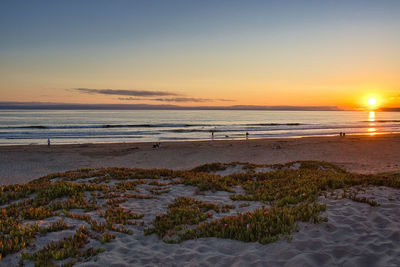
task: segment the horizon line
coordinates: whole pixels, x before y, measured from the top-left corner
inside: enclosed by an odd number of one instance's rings
[[[170,105],[166,104],[162,105],[148,104],[91,104],[69,103],[45,102],[24,102],[0,101],[0,109],[45,109],[68,110],[76,109],[91,110],[95,110],[106,109],[110,110],[114,109],[119,110],[253,110],[300,111],[352,111],[369,110],[367,109],[348,109],[335,106],[305,106],[283,105],[242,105],[220,106],[188,106]],[[375,111],[400,111],[400,107],[383,107],[375,109]]]

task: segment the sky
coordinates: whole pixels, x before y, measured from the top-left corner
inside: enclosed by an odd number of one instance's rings
[[[350,108],[360,108],[366,106],[369,98],[375,97],[379,106],[400,108],[400,0],[366,1],[294,1],[253,1],[161,0],[125,1],[79,0],[39,1],[1,0],[0,5],[0,101],[80,103],[85,104],[169,104],[187,106],[274,105],[318,106],[336,106]]]

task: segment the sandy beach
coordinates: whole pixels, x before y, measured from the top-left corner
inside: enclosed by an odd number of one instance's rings
[[[182,184],[180,178],[164,177],[159,178],[151,177],[153,171],[145,172],[143,178],[134,177],[136,172],[131,169],[111,169],[103,171],[82,172],[83,176],[79,177],[79,172],[71,172],[50,177],[48,181],[53,183],[53,188],[43,192],[39,186],[39,195],[34,194],[26,199],[14,201],[0,207],[13,214],[12,205],[21,205],[20,209],[26,209],[25,205],[32,205],[31,199],[40,200],[39,196],[45,192],[52,192],[58,186],[63,185],[63,180],[73,182],[73,189],[80,185],[98,186],[99,193],[87,194],[88,198],[84,197],[78,207],[69,200],[68,195],[52,195],[53,200],[46,208],[50,210],[58,210],[51,205],[64,203],[69,210],[47,215],[38,213],[40,220],[26,220],[22,222],[22,227],[35,223],[44,229],[60,221],[65,225],[59,229],[44,231],[36,236],[22,252],[31,254],[24,257],[24,265],[33,266],[31,260],[41,259],[34,252],[41,251],[41,258],[58,259],[57,264],[70,263],[69,258],[57,256],[57,245],[46,247],[51,241],[70,242],[66,239],[82,229],[92,229],[90,236],[84,235],[87,251],[105,250],[97,255],[81,257],[74,252],[68,257],[80,259],[74,266],[369,266],[398,266],[400,262],[400,189],[386,186],[351,186],[344,189],[330,190],[316,198],[315,204],[324,207],[322,213],[316,212],[319,222],[312,222],[311,218],[295,223],[294,230],[290,235],[282,234],[273,242],[242,242],[240,234],[233,239],[210,237],[184,239],[176,244],[170,244],[169,240],[174,240],[183,232],[172,224],[165,234],[145,233],[153,227],[164,227],[156,221],[164,216],[174,216],[170,211],[172,202],[176,205],[178,199],[185,199],[182,203],[187,211],[205,213],[203,225],[208,225],[225,219],[225,227],[230,227],[226,223],[235,222],[236,218],[248,213],[251,218],[258,218],[252,221],[238,221],[233,236],[240,232],[253,238],[247,231],[252,231],[256,234],[269,224],[262,221],[255,215],[260,208],[265,219],[279,217],[276,213],[277,204],[261,201],[250,201],[234,199],[234,197],[245,193],[241,186],[232,186],[227,190],[215,190]],[[306,168],[311,168],[311,174],[343,176],[343,179],[352,179],[348,173],[343,173],[330,165],[292,163],[275,167],[255,168],[254,171],[263,173],[261,177],[276,170],[286,171],[287,175],[297,177],[307,174]],[[106,242],[100,241],[99,233],[105,232],[98,227],[104,222],[104,213],[118,211],[119,215],[105,218],[130,232],[110,231],[115,236]],[[236,173],[245,173],[249,171],[243,164],[231,164],[222,170],[210,172],[219,175],[223,178]],[[21,252],[8,255],[0,261],[0,265],[17,266],[22,256]],[[190,199],[206,205],[215,205],[214,210],[195,211],[190,209]],[[291,190],[306,189],[308,183],[314,183],[311,176],[306,183]],[[185,219],[178,227],[184,227],[183,231],[190,231],[197,224],[184,226]],[[282,226],[278,219],[273,219],[271,230]],[[104,186],[115,192],[111,195],[100,193]],[[124,213],[134,215],[130,222],[122,220]],[[95,210],[86,206],[88,202],[97,204]],[[49,186],[44,180],[43,190]],[[200,177],[207,178],[204,173],[200,173]],[[227,207],[219,211],[215,207]],[[183,218],[191,213],[182,213]],[[288,190],[282,196],[293,191]],[[71,253],[69,249],[65,253]]]
[[[326,161],[335,164],[353,172],[362,173],[376,173],[400,170],[400,134],[386,134],[384,135],[358,135],[342,137],[337,136],[329,137],[317,137],[278,139],[267,139],[234,141],[230,140],[185,142],[168,142],[162,143],[160,149],[153,149],[151,143],[88,144],[72,145],[53,145],[49,147],[42,145],[18,146],[0,146],[0,184],[23,183],[50,173],[82,168],[115,167],[144,168],[165,168],[177,170],[190,169],[202,164],[216,162],[226,163],[233,162],[247,162],[259,164],[268,164],[283,163],[300,160],[309,160]]]
[[[50,195],[55,199],[42,207],[51,211],[59,209],[51,205],[64,203],[71,213],[66,211],[40,215],[42,208],[29,218],[39,216],[40,220],[23,220],[20,227],[28,227],[33,223],[50,232],[37,235],[22,252],[30,253],[52,249],[56,254],[57,248],[45,247],[51,240],[60,240],[78,234],[83,225],[90,236],[84,235],[87,251],[105,250],[101,254],[78,258],[77,266],[285,266],[398,266],[400,255],[400,192],[396,181],[384,186],[362,185],[327,191],[316,198],[313,205],[322,205],[323,211],[316,211],[316,216],[322,220],[315,224],[310,219],[300,220],[290,227],[290,234],[279,234],[277,241],[267,243],[239,241],[244,237],[228,238],[217,238],[212,235],[197,239],[189,238],[177,244],[168,244],[168,238],[173,238],[180,235],[179,228],[170,229],[164,237],[159,234],[146,234],[147,230],[157,226],[157,218],[168,216],[172,203],[183,197],[229,209],[222,211],[211,210],[203,214],[208,218],[203,224],[212,223],[232,216],[233,220],[249,212],[250,219],[261,208],[266,219],[270,216],[278,216],[272,211],[280,206],[273,202],[254,200],[235,200],[235,196],[253,194],[242,190],[253,181],[251,172],[242,164],[229,164],[220,170],[210,171],[227,180],[234,173],[244,173],[248,180],[224,189],[211,190],[201,187],[203,177],[185,184],[184,180],[171,177],[152,178],[152,171],[140,178],[134,178],[135,171],[112,169],[86,175],[84,170],[80,179],[79,172],[49,178],[50,185],[45,182],[43,190],[54,184],[54,188],[63,184],[63,180],[73,182],[73,186],[96,186],[98,192],[82,198],[79,203],[69,202],[68,195]],[[256,164],[273,164],[304,160],[327,161],[348,171],[363,174],[400,171],[400,134],[369,136],[321,137],[232,141],[211,141],[162,143],[160,148],[154,149],[151,143],[98,144],[0,147],[0,174],[3,184],[23,183],[47,174],[82,168],[114,167],[165,168],[173,170],[188,170],[205,163],[249,162]],[[305,165],[305,170],[301,169],[301,162],[282,165],[288,176],[294,175],[299,180],[303,174],[311,180],[314,172],[322,177],[331,175],[351,179],[352,175],[333,168],[329,165]],[[105,219],[110,223],[124,227],[129,234],[108,228],[114,237],[104,243],[98,225],[104,224],[104,212],[121,212]],[[0,206],[13,214],[12,205],[21,205],[22,209],[32,204],[31,200],[52,191],[44,191]],[[22,256],[21,251],[6,256],[0,263],[12,266],[18,264]],[[252,170],[263,175],[283,167],[264,167],[260,166]],[[27,266],[38,259],[35,253],[23,260]],[[117,216],[135,216],[140,215],[129,223],[120,220]],[[85,204],[97,202],[95,210],[85,211]],[[298,190],[297,186],[287,189],[282,184],[282,190],[288,190],[282,197]],[[349,186],[363,182],[364,176],[357,182],[348,182]],[[309,183],[299,182],[304,191]],[[42,188],[33,186],[32,190],[40,192]],[[187,231],[196,226],[182,226]],[[234,233],[242,231],[240,223]],[[198,171],[189,171],[190,177]],[[14,197],[6,192],[5,197]],[[59,264],[69,262],[60,260]],[[105,185],[108,189],[102,193]],[[252,223],[247,223],[248,230]]]

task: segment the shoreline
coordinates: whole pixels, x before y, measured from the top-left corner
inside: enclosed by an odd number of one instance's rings
[[[154,142],[128,143],[118,143],[51,145],[26,145],[0,146],[0,184],[24,183],[50,173],[82,168],[119,167],[146,168],[189,169],[207,163],[219,162],[223,163],[236,162],[247,162],[259,164],[268,164],[285,163],[300,160],[310,160],[325,161],[335,164],[353,172],[364,173],[374,173],[394,171],[400,170],[400,138],[400,134],[357,135],[337,136],[327,136],[291,138],[272,138],[241,140],[183,141],[161,142],[161,146],[158,150],[151,147]]]
[[[295,136],[271,137],[259,137],[253,138],[249,137],[248,139],[244,138],[240,138],[230,139],[230,137],[226,138],[214,139],[209,138],[203,139],[187,139],[165,140],[144,141],[140,142],[100,142],[92,143],[94,142],[76,143],[54,143],[54,139],[50,138],[52,142],[51,146],[62,146],[77,145],[75,146],[84,145],[100,145],[123,144],[143,144],[166,143],[171,143],[194,142],[208,142],[231,141],[237,141],[260,140],[267,140],[296,139],[309,138],[332,137],[337,137],[338,133],[333,134],[309,135],[305,136],[303,135]],[[370,133],[366,132],[364,133],[346,133],[346,136],[367,136],[390,135],[400,135],[400,132],[374,132]],[[43,146],[47,147],[47,139],[42,139],[43,143],[17,144],[0,144],[0,148],[5,147],[29,146],[27,147],[35,146]]]
[[[112,145],[131,144],[129,145],[138,144],[149,144],[160,143],[164,144],[185,143],[211,142],[234,142],[270,140],[273,141],[290,140],[297,139],[322,138],[341,137],[336,134],[330,134],[328,135],[320,135],[298,136],[274,137],[249,138],[246,140],[245,138],[237,139],[215,139],[211,140],[210,138],[204,139],[178,140],[160,140],[154,141],[132,142],[103,142],[93,143],[89,142],[85,143],[51,143],[51,147],[58,146],[68,146],[97,145]],[[395,136],[397,135],[400,139],[400,132],[390,132],[388,133],[382,132],[378,133],[362,133],[348,134],[343,138],[347,137],[384,136]],[[6,144],[0,145],[0,149],[6,147],[12,148],[15,147],[30,147],[34,146],[39,147],[49,147],[43,140],[43,144],[36,143],[26,144]]]

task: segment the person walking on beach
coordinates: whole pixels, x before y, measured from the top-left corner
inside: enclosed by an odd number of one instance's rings
[[[246,140],[248,140],[249,133],[247,131],[246,134]]]
[[[50,138],[48,138],[47,143],[49,147],[51,144]]]

